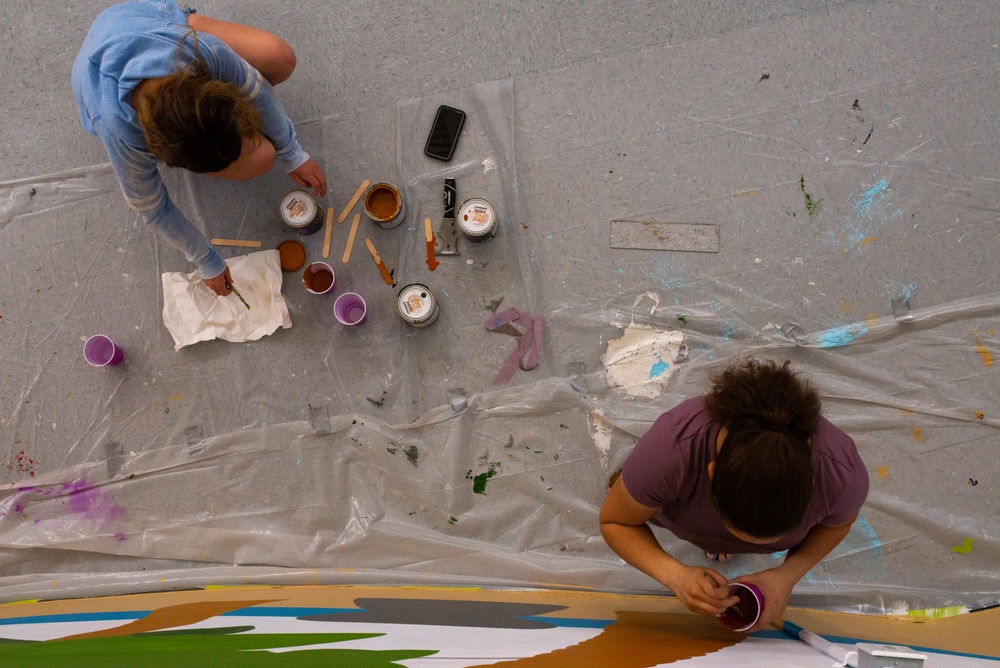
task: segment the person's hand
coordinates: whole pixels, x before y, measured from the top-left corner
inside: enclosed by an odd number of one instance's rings
[[[209,279],[202,279],[204,284],[214,291],[218,296],[228,296],[232,291],[232,280],[229,267],[227,265],[225,270],[217,276]]]
[[[306,188],[312,188],[313,195],[325,196],[327,189],[327,181],[324,173],[322,169],[314,159],[310,158],[296,169],[289,173],[289,176],[299,185]]]
[[[740,582],[746,584],[753,584],[759,588],[764,598],[764,608],[756,624],[746,632],[750,633],[769,627],[770,623],[783,615],[793,587],[796,581],[790,578],[778,568],[764,571],[735,578],[732,582]]]
[[[716,615],[723,612],[726,608],[739,602],[739,596],[728,596],[728,580],[714,569],[684,566],[668,586],[683,604],[690,610],[697,613]]]

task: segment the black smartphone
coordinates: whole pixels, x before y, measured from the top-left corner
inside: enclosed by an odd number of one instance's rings
[[[427,156],[444,161],[451,160],[466,117],[465,112],[449,106],[443,105],[438,108],[424,151]]]

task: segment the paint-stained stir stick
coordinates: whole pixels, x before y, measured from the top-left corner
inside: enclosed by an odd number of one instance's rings
[[[247,247],[248,248],[260,248],[262,245],[262,241],[229,239],[221,238],[211,238],[211,244],[218,246]]]
[[[360,213],[355,213],[342,260],[344,264],[348,263],[351,255],[353,246],[358,229],[361,217]]]
[[[366,179],[362,183],[343,211],[341,213],[338,218],[338,224],[344,223],[349,213],[354,207],[369,186],[370,181]]]
[[[383,279],[387,285],[393,285],[392,277],[386,266],[379,255],[373,243],[370,238],[366,238],[365,243],[382,276]]]
[[[334,211],[332,207],[326,209],[325,230],[325,235],[322,256],[324,259],[329,258],[331,241],[333,217],[334,217]]]
[[[427,253],[427,260],[426,260],[428,267],[431,271],[435,270],[439,264],[435,257],[435,239],[432,227],[432,222],[430,218],[425,218],[424,224]]]

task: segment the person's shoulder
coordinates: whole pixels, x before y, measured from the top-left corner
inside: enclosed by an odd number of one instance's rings
[[[821,416],[817,430],[813,437],[813,454],[832,465],[840,468],[853,469],[861,463],[855,442],[850,436],[827,419]]]

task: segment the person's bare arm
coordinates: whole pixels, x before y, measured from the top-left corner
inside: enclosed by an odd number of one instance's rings
[[[728,597],[727,579],[713,569],[688,566],[678,561],[662,549],[646,522],[656,514],[658,508],[641,505],[632,498],[620,477],[609,490],[600,512],[600,527],[607,544],[625,561],[671,590],[687,608],[695,612],[715,615],[722,612],[729,606],[739,601],[738,597]]]
[[[759,619],[750,632],[765,628],[774,620],[783,614],[794,586],[800,579],[842,541],[849,532],[855,516],[852,520],[845,524],[834,526],[817,525],[811,529],[800,544],[790,549],[781,565],[772,569],[736,578],[737,582],[752,583],[762,590],[765,601],[764,609]]]

